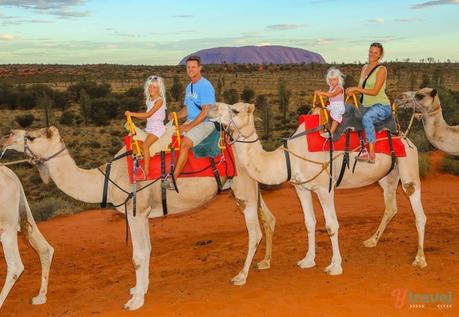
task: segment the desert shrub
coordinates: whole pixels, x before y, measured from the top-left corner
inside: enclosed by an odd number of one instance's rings
[[[429,142],[427,139],[423,130],[414,130],[414,132],[412,128],[412,130],[409,134],[409,140],[415,144],[419,152],[425,152],[432,151],[434,148]]]
[[[423,178],[429,173],[431,166],[431,164],[428,153],[419,153],[418,159],[419,163],[419,173],[421,178]]]
[[[65,111],[60,118],[59,121],[61,124],[70,126],[71,125],[73,124],[75,117],[75,115],[70,111]]]
[[[120,102],[121,106],[123,109],[124,110],[128,110],[133,112],[137,112],[141,109],[142,99],[138,100],[140,99],[133,97],[123,97]]]
[[[440,170],[441,169],[444,172],[455,175],[459,175],[459,158],[450,156],[445,156],[442,161]]]
[[[239,95],[236,89],[232,88],[231,89],[225,90],[223,94],[223,98],[226,104],[234,104],[238,102],[239,100]]]
[[[242,101],[248,103],[252,103],[255,96],[255,91],[252,89],[247,87],[245,88],[244,88],[242,92],[240,97]]]
[[[34,200],[30,202],[32,212],[34,216],[35,220],[40,221],[46,220],[53,217],[58,213],[62,214],[63,213],[68,213],[74,209],[74,207],[72,203],[60,197],[50,197],[46,199]]]
[[[72,100],[77,101],[80,99],[80,93],[82,89],[88,94],[90,98],[99,98],[106,97],[112,90],[111,85],[107,83],[98,84],[92,81],[83,81],[70,86],[66,89],[69,95]]]
[[[24,115],[20,115],[15,117],[15,121],[24,129],[28,127],[32,124],[35,119],[34,115],[32,114],[28,114]]]
[[[120,101],[117,99],[108,97],[106,98],[97,98],[91,100],[91,111],[89,115],[92,122],[98,125],[106,125],[112,119],[116,118],[120,116]]]

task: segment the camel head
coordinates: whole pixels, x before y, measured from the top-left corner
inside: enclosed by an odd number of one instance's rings
[[[402,93],[396,100],[397,107],[404,109],[414,109],[418,112],[423,113],[428,113],[432,112],[436,110],[440,107],[440,101],[436,89],[430,88],[423,88],[417,91],[413,91]]]
[[[20,152],[24,152],[27,157],[38,160],[37,166],[41,177],[44,183],[48,183],[50,178],[48,170],[44,163],[46,162],[39,161],[51,157],[58,152],[65,148],[65,146],[57,128],[53,126],[47,128],[38,129],[30,131],[20,130],[16,129],[12,130],[6,140],[3,144],[3,148],[7,150],[14,150]]]
[[[235,140],[241,136],[248,136],[254,134],[255,130],[254,117],[255,106],[253,104],[243,103],[237,103],[233,105],[222,103],[216,103],[215,106],[211,107],[208,113],[208,118],[213,122],[221,124],[230,134]]]

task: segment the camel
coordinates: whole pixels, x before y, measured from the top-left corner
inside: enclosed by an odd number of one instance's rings
[[[312,161],[325,163],[328,159],[328,152],[308,152],[306,136],[287,141],[291,159],[291,178],[301,203],[304,214],[304,219],[308,235],[308,250],[306,256],[297,263],[301,268],[309,268],[315,266],[315,230],[316,222],[311,198],[311,192],[315,193],[319,198],[324,214],[326,229],[330,237],[332,245],[332,255],[331,264],[324,269],[328,274],[337,275],[342,273],[341,258],[338,242],[338,231],[339,227],[334,204],[334,188],[329,192],[329,177],[327,173],[321,173],[322,165],[310,163]],[[426,220],[421,201],[421,186],[418,168],[418,155],[416,147],[408,146],[404,139],[407,156],[398,158],[396,167],[387,175],[391,165],[391,159],[388,155],[377,154],[375,164],[360,163],[354,173],[347,172],[340,186],[342,189],[358,188],[378,182],[384,191],[385,211],[378,229],[368,240],[364,241],[364,246],[371,247],[376,245],[387,225],[397,212],[396,197],[396,191],[400,178],[402,182],[402,187],[409,197],[410,202],[415,215],[418,235],[418,250],[413,265],[423,268],[427,265],[423,251],[424,239],[424,229]],[[279,184],[287,181],[288,177],[285,154],[282,146],[273,152],[265,152],[257,135],[254,123],[254,116],[255,106],[247,103],[238,103],[231,105],[220,103],[209,112],[208,116],[212,121],[219,122],[233,138],[238,162],[245,167],[250,177],[263,184]],[[341,160],[334,160],[333,165],[335,171],[341,166]],[[294,134],[304,132],[304,125],[300,125]],[[358,154],[354,152],[350,154],[351,160]]]
[[[104,182],[104,178],[98,169],[82,169],[78,167],[66,148],[57,127],[50,127],[27,132],[23,130],[12,130],[3,147],[23,152],[37,161],[41,177],[46,183],[51,178],[60,190],[78,200],[90,203],[101,203]],[[127,202],[127,216],[133,249],[133,260],[136,278],[135,286],[130,290],[131,297],[124,307],[129,310],[135,310],[144,305],[144,297],[148,290],[149,284],[149,264],[151,248],[148,219],[162,217],[161,196],[160,182],[156,182],[146,190],[137,192],[137,215],[133,216],[133,208],[132,199]],[[245,285],[251,263],[257,247],[262,237],[258,215],[258,211],[266,233],[266,253],[264,259],[258,264],[258,268],[262,269],[270,267],[272,237],[275,220],[258,191],[258,183],[250,178],[244,168],[236,160],[237,176],[233,178],[232,189],[238,205],[243,212],[249,237],[248,242],[248,250],[242,270],[230,281],[236,285]],[[214,177],[201,177],[199,178],[179,178],[177,181],[180,192],[168,191],[168,209],[170,214],[175,214],[199,207],[211,200],[217,194],[217,187]],[[112,162],[110,178],[115,183],[126,191],[131,192],[132,186],[129,182],[126,157]],[[108,188],[108,202],[116,206],[121,204],[126,200],[127,194],[111,184]],[[166,133],[160,138],[168,142],[156,142],[163,146],[168,143],[175,130],[169,123]],[[125,213],[124,206],[118,206],[117,211]],[[139,187],[150,183],[147,181],[138,183]],[[124,147],[118,152],[117,156],[125,151]],[[157,148],[150,151],[156,153]],[[226,182],[223,176],[222,183]]]
[[[0,165],[0,241],[2,242],[4,254],[7,266],[7,273],[4,285],[0,295],[0,308],[1,308],[10,291],[24,270],[24,267],[20,257],[17,239],[17,231],[20,230],[24,235],[35,251],[38,253],[41,264],[41,286],[38,295],[32,299],[32,304],[37,305],[46,303],[47,297],[47,292],[50,268],[54,251],[37,227],[27,201],[21,182],[12,170]]]
[[[459,156],[459,144],[458,140],[459,134],[459,126],[449,126],[445,121],[442,115],[440,100],[436,89],[428,88],[424,88],[415,92],[413,91],[406,92],[400,95],[396,100],[397,106],[403,109],[412,109],[421,118],[427,138],[431,144],[442,151],[455,156]]]

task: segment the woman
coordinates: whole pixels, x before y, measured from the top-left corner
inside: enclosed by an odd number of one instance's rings
[[[366,139],[369,145],[369,152],[359,157],[358,160],[374,164],[375,162],[375,145],[376,141],[375,130],[375,124],[383,121],[391,116],[391,111],[390,102],[385,92],[387,73],[387,68],[379,64],[383,56],[384,52],[382,44],[378,43],[371,43],[369,50],[369,63],[363,66],[358,87],[351,87],[346,90],[347,95],[358,93],[362,94],[361,103],[367,109],[363,116],[362,121],[366,136]]]

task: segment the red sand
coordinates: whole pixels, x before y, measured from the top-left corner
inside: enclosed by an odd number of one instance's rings
[[[293,190],[288,184],[276,191],[263,193],[267,202],[277,219],[271,270],[259,271],[252,269],[246,285],[242,287],[233,286],[228,282],[241,268],[246,253],[247,237],[243,218],[229,194],[222,194],[199,211],[150,221],[153,251],[150,272],[150,289],[145,298],[145,306],[136,312],[126,312],[121,308],[129,298],[128,291],[134,282],[134,271],[131,260],[131,247],[124,244],[124,219],[109,210],[90,211],[39,223],[40,228],[55,249],[47,304],[33,307],[29,302],[38,291],[40,270],[37,255],[21,240],[20,250],[26,270],[11,292],[0,312],[0,316],[256,316],[459,316],[459,226],[458,207],[459,177],[433,172],[423,182],[423,202],[428,221],[426,226],[425,249],[428,267],[422,270],[411,266],[416,251],[417,237],[413,216],[408,200],[399,188],[398,200],[399,212],[386,231],[377,247],[367,249],[360,243],[373,233],[379,223],[383,210],[382,192],[377,185],[357,190],[337,191],[336,202],[340,225],[340,245],[343,258],[344,275],[333,277],[321,272],[330,261],[331,249],[329,240],[324,228],[322,213],[316,198],[314,204],[318,220],[317,229],[317,267],[301,271],[295,262],[304,257],[306,250],[306,235],[299,203]],[[454,308],[438,308],[430,303],[424,308],[396,308],[392,290],[400,288],[416,293],[452,293]],[[6,271],[5,264],[0,262],[0,281],[3,282]],[[261,243],[255,262],[263,258],[264,244]],[[434,163],[438,164],[438,154],[434,154]],[[210,240],[208,244],[198,242]]]

